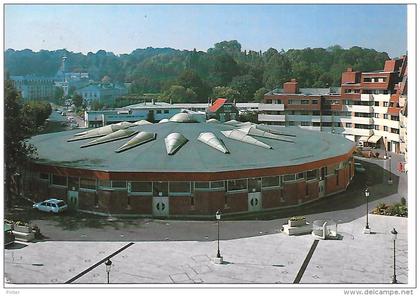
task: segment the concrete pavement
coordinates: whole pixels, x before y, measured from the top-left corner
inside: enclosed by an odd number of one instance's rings
[[[143,284],[169,284],[180,283],[185,284],[216,283],[233,284],[292,284],[314,240],[312,235],[289,237],[282,233],[222,241],[219,247],[226,264],[218,265],[211,262],[217,251],[217,241],[180,241],[138,242],[111,258],[112,266],[110,277],[111,283],[126,284],[130,283]],[[299,283],[312,283],[333,284],[347,283],[388,284],[392,275],[392,244],[390,231],[394,226],[399,232],[397,244],[397,279],[402,283],[407,283],[408,270],[407,263],[407,218],[370,215],[370,224],[374,234],[366,235],[362,233],[365,220],[361,218],[338,226],[339,233],[343,236],[343,240],[332,240],[320,241]],[[62,284],[127,244],[127,242],[68,242],[47,241],[31,244],[21,249],[5,249],[5,276],[11,284]],[[74,284],[91,283],[106,284],[105,265],[101,264],[75,281]]]

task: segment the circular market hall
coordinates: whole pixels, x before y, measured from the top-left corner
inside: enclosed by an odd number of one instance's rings
[[[92,129],[80,129],[34,136],[29,142],[36,147],[38,155],[23,175],[23,191],[36,202],[53,197],[65,200],[71,208],[84,212],[105,215],[151,217],[204,217],[213,218],[216,211],[220,209],[223,213],[237,214],[292,207],[315,201],[326,196],[345,191],[354,175],[354,164],[353,157],[354,143],[342,136],[299,128],[257,124],[232,120],[224,123],[212,119],[199,123],[192,114],[178,113],[168,120],[153,124],[143,120],[133,123],[123,122]]]

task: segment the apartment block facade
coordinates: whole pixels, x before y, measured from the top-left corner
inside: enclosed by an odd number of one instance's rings
[[[401,112],[403,108],[400,104],[401,99],[407,96],[407,55],[400,58],[386,61],[383,70],[371,72],[354,71],[350,67],[342,74],[341,87],[315,88],[305,88],[299,89],[298,82],[294,79],[284,84],[282,89],[275,89],[267,93],[259,106],[259,121],[270,125],[297,126],[304,128],[341,134],[361,145],[366,146],[384,147],[389,151],[398,153],[402,152],[401,143]]]
[[[21,96],[24,101],[35,100],[51,100],[54,96],[54,82],[52,78],[40,77],[32,75],[25,76],[9,76],[15,88],[20,92]]]

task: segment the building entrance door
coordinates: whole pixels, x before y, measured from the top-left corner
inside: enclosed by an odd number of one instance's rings
[[[153,216],[160,217],[165,217],[169,216],[169,199],[166,195],[166,197],[160,196],[154,196],[153,199]]]
[[[77,209],[78,207],[78,191],[73,191],[69,190],[67,193],[67,201],[69,208],[73,209]]]
[[[248,211],[257,211],[261,210],[262,206],[261,196],[261,192],[256,192],[252,193],[248,193]]]
[[[257,211],[261,210],[262,206],[261,184],[262,182],[261,178],[252,178],[248,179],[248,211]]]

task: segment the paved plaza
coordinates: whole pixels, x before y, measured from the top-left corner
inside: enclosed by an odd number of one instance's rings
[[[216,283],[233,284],[291,284],[295,279],[314,241],[313,235],[291,236],[280,233],[221,241],[221,252],[225,262],[220,265],[212,263],[217,249],[217,241],[180,241],[136,242],[111,258],[113,264],[110,274],[110,282],[114,284],[212,284]],[[393,252],[390,231],[394,226],[399,232],[397,244],[397,278],[400,283],[408,283],[407,250],[407,218],[370,215],[370,223],[373,233],[369,235],[362,234],[366,218],[360,218],[348,223],[338,224],[338,232],[343,236],[342,240],[320,240],[299,283],[344,284],[354,283],[379,284],[389,284],[393,273]],[[6,281],[10,284],[63,284],[107,257],[127,244],[127,242],[84,242],[46,241],[29,244],[18,248],[5,250],[5,269]],[[104,263],[100,265],[73,281],[74,284],[105,284],[107,279]]]

